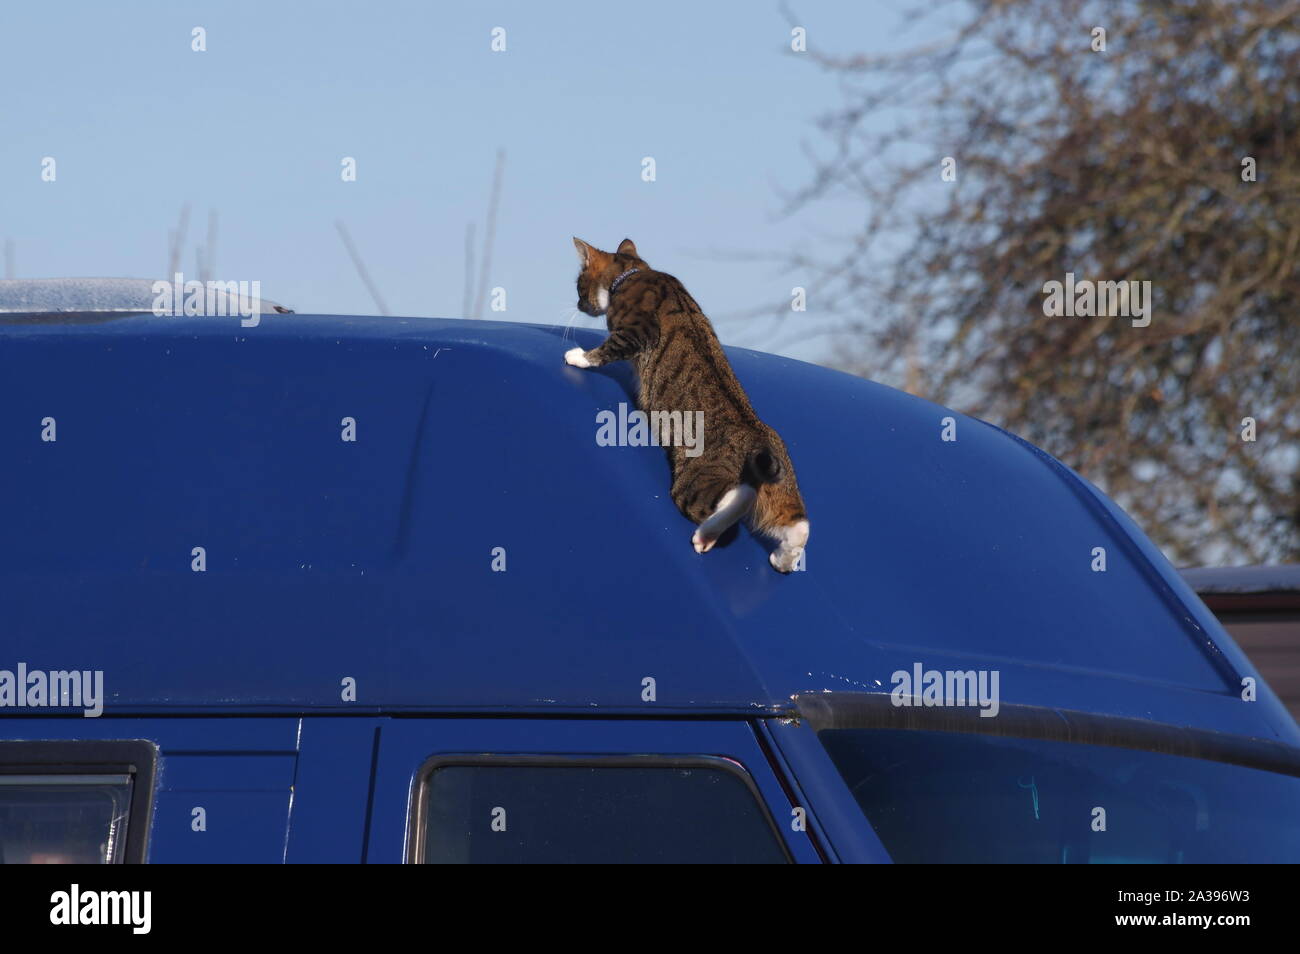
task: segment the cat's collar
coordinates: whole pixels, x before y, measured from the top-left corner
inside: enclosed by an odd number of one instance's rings
[[[637,267],[632,267],[625,271],[614,279],[609,288],[608,294],[612,296],[615,291],[624,280],[634,273],[639,272],[641,269]]]

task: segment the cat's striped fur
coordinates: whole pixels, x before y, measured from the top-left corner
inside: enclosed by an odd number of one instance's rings
[[[588,352],[576,347],[564,355],[568,364],[585,368],[628,359],[634,363],[639,383],[638,405],[643,412],[704,412],[703,452],[693,458],[682,445],[666,447],[672,472],[671,496],[680,511],[698,526],[691,540],[699,553],[707,552],[728,527],[745,518],[752,529],[777,541],[769,562],[782,573],[798,568],[809,533],[808,520],[789,455],[779,435],[758,418],[731,367],[707,317],[677,278],[649,267],[628,238],[611,254],[574,239],[582,267],[577,281],[579,309],[592,316],[605,315],[610,335],[602,345]]]

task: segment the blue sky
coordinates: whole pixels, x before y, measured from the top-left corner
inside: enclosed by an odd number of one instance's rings
[[[843,203],[822,203],[791,217],[780,216],[780,190],[802,186],[810,170],[801,143],[819,141],[813,119],[840,101],[836,81],[790,50],[790,26],[777,3],[511,3],[97,2],[5,5],[0,11],[0,80],[4,135],[0,145],[0,237],[14,241],[18,277],[93,276],[159,277],[167,270],[167,237],[186,202],[193,208],[182,266],[194,278],[210,209],[219,215],[215,278],[261,281],[264,295],[303,312],[374,313],[376,307],[348,258],[333,222],[344,220],[393,314],[459,316],[463,307],[465,227],[476,221],[480,240],[497,149],[508,154],[490,285],[506,288],[508,310],[484,317],[555,323],[573,315],[575,263],[571,234],[607,248],[630,235],[652,265],[678,275],[719,325],[725,342],[761,344],[734,314],[767,303],[788,302],[791,287],[808,281],[767,261],[734,261],[729,255],[778,253],[857,226],[865,211]],[[879,51],[929,38],[904,26],[902,3],[793,3],[810,46],[837,52]],[[815,360],[832,342],[810,338],[783,350]],[[357,182],[341,182],[340,161],[357,159]],[[41,181],[41,159],[56,158],[57,182]],[[656,159],[657,181],[641,181],[642,157]],[[190,50],[194,26],[206,29],[207,52]],[[491,30],[505,28],[507,51],[491,52]],[[815,289],[807,313],[790,318],[817,327]]]

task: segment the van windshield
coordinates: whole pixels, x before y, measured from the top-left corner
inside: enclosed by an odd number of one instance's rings
[[[1105,745],[977,733],[876,728],[822,728],[817,734],[893,861],[905,863],[1300,863],[1300,777],[1226,762]]]

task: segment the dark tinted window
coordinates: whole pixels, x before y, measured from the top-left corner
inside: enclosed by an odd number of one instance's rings
[[[432,767],[423,790],[423,860],[427,863],[613,863],[785,863],[788,857],[748,781],[737,771],[700,761],[687,764],[501,764],[445,765]]]
[[[158,752],[155,743],[143,740],[81,741],[0,741],[0,863],[91,864],[140,863],[146,860]]]
[[[86,776],[58,775],[44,776],[0,775],[0,862],[8,864],[98,864],[120,862],[127,832],[132,781],[129,776],[90,775]]]
[[[1017,863],[1217,863],[1300,862],[1300,778],[1206,760],[1115,747],[960,733],[866,729],[829,729],[818,735],[879,837],[896,862]],[[1104,810],[1105,831],[1093,831],[1097,807]]]

